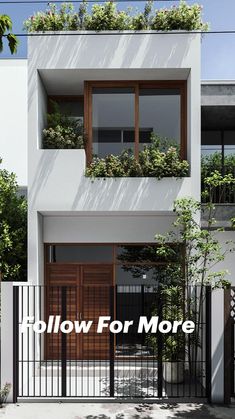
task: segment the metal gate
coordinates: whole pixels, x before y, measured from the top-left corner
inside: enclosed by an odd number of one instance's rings
[[[101,398],[127,399],[190,398],[210,398],[210,309],[211,291],[209,287],[172,287],[164,288],[159,286],[136,284],[137,285],[98,286],[94,288],[90,285],[80,287],[68,286],[42,286],[26,285],[14,286],[14,400],[21,399],[50,398],[90,399]],[[119,333],[111,333],[106,326],[102,333],[97,333],[97,327],[100,316],[110,316],[110,321],[119,320],[119,324],[114,324],[115,328],[126,321],[133,322],[126,331],[122,329]],[[166,330],[174,320],[192,320],[195,325],[195,332],[186,335],[180,328],[178,333]],[[61,333],[59,325],[69,320],[71,322],[94,321],[88,333],[80,333],[70,329],[71,324],[64,323],[64,331],[69,329],[69,333]],[[147,322],[158,317],[158,324],[162,329],[138,332],[139,321],[143,316]],[[23,333],[22,326],[27,320],[27,324]]]

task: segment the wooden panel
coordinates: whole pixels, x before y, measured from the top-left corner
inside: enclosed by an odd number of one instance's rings
[[[101,360],[109,359],[110,353],[110,341],[108,329],[104,329],[102,334],[96,334],[99,318],[101,316],[110,316],[110,287],[113,281],[113,267],[108,265],[104,266],[98,266],[86,266],[82,268],[83,292],[82,305],[83,319],[87,321],[92,319],[93,324],[88,334],[83,335],[82,345],[83,359]]]
[[[92,320],[93,324],[88,334],[77,334],[73,332],[67,335],[67,359],[89,359],[97,360],[109,358],[109,333],[107,329],[101,334],[96,334],[99,316],[108,316],[110,313],[110,287],[113,283],[113,265],[91,265],[51,264],[46,267],[46,282],[47,286],[45,290],[46,311],[45,318],[48,319],[49,315],[61,315],[61,287],[66,285],[67,299],[67,304],[66,308],[67,314],[67,320],[80,320],[80,315],[83,320]],[[61,333],[55,334],[46,334],[45,355],[46,359],[61,359]]]
[[[67,301],[66,310],[67,314],[66,319],[73,321],[77,319],[79,311],[79,305],[80,293],[79,286],[78,288],[80,268],[75,265],[63,264],[65,265],[58,265],[54,264],[47,267],[47,286],[45,290],[46,310],[46,320],[51,315],[61,315],[61,287],[66,285]],[[61,331],[57,334],[51,333],[46,336],[46,346],[45,350],[47,359],[61,359]],[[81,347],[80,336],[74,332],[67,335],[67,359],[79,359]]]

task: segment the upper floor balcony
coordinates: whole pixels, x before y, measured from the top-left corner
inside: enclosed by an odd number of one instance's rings
[[[41,35],[29,39],[29,206],[42,211],[52,210],[57,211],[110,211],[171,211],[175,198],[191,195],[198,199],[200,194],[200,33],[179,34],[134,33],[129,31],[124,33],[80,33],[75,36],[64,34],[45,37]],[[84,174],[107,179],[94,182]],[[62,197],[61,190],[65,191]]]
[[[229,175],[235,179],[235,86],[234,81],[217,81],[212,82],[204,82],[202,85],[202,168],[201,172],[202,184],[202,192],[206,189],[205,180],[215,170],[220,173],[222,177]],[[215,217],[219,223],[225,227],[231,227],[230,219],[234,217],[235,211],[235,182],[227,184],[222,184],[212,188],[211,194],[211,198],[216,207],[215,213]]]

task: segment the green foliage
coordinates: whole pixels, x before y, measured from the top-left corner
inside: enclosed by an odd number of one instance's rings
[[[214,203],[233,203],[235,194],[235,154],[231,154],[224,157],[224,163],[222,166],[222,153],[216,152],[210,155],[202,157],[201,164],[201,171],[202,193],[202,200],[204,203],[210,201]]]
[[[203,7],[197,4],[189,5],[184,1],[180,1],[179,6],[173,6],[168,9],[164,9],[156,10],[155,15],[153,18],[151,28],[157,30],[165,31],[176,30],[183,30],[187,31],[194,30],[200,30],[204,31],[208,30],[208,24],[202,22],[201,12]]]
[[[100,4],[95,4],[88,14],[86,0],[79,5],[78,11],[75,11],[72,3],[69,4],[63,3],[58,10],[55,4],[49,4],[48,9],[44,12],[38,12],[27,19],[24,23],[24,27],[28,32],[49,31],[76,30],[93,30],[97,31],[106,30],[168,30],[207,30],[209,25],[202,23],[202,9],[198,4],[188,5],[182,0],[179,4],[168,9],[156,9],[153,11],[153,3],[151,0],[146,3],[143,12],[138,12],[134,15],[131,8],[124,10],[119,10],[114,2],[110,1]]]
[[[49,3],[47,10],[44,12],[38,12],[29,18],[24,22],[24,27],[27,31],[31,32],[48,31],[57,31],[80,30],[85,29],[85,23],[87,12],[87,2],[83,1],[79,6],[79,8],[77,12],[74,11],[74,7],[72,3],[65,3],[61,4],[59,10],[55,4]]]
[[[95,4],[92,8],[91,14],[87,17],[86,24],[86,29],[89,30],[101,31],[102,30],[123,30],[127,29],[130,24],[130,18],[127,13],[128,12],[122,11],[118,11],[115,3],[110,1],[103,4]]]
[[[0,390],[0,406],[1,408],[3,404],[6,403],[7,399],[11,389],[11,385],[10,383],[6,383]]]
[[[58,104],[56,102],[52,102],[53,112],[47,115],[48,124],[48,128],[43,130],[43,148],[48,149],[79,149],[84,148],[84,143],[83,128],[81,124],[77,121],[69,116],[65,115],[60,112]]]
[[[8,172],[7,170],[1,169],[0,172],[0,269],[2,280],[26,280],[27,264],[27,258],[26,254],[27,242],[27,207],[25,198],[18,196],[18,187],[15,176],[14,174]]]
[[[12,30],[12,23],[11,18],[7,15],[0,15],[0,54],[3,50],[3,38],[6,38],[8,42],[8,44],[11,54],[13,54],[17,52],[18,40],[16,36],[10,32],[7,32]]]
[[[158,292],[161,294],[161,300],[163,301],[162,308],[162,319],[169,321],[172,323],[176,320],[180,321],[184,321],[184,302],[183,304],[184,297],[183,288],[179,285],[172,285],[171,285],[160,288]],[[171,333],[163,336],[163,345],[161,349],[161,353],[163,361],[170,361],[172,362],[180,360],[184,360],[185,348],[185,337],[183,332],[180,329],[177,334]],[[158,348],[158,335],[148,334],[147,339],[148,344],[153,348],[155,353],[157,354]],[[151,315],[157,317],[159,308],[159,307],[154,306]]]
[[[213,218],[212,206],[209,201],[207,206],[211,209],[208,213],[208,229],[203,229],[197,219],[202,204],[192,198],[183,198],[175,201],[174,206],[174,211],[176,214],[176,219],[173,225],[175,228],[166,235],[157,235],[156,239],[159,245],[156,251],[158,255],[168,251],[169,246],[176,245],[184,245],[184,251],[178,262],[180,266],[184,266],[184,274],[182,279],[186,285],[197,284],[203,287],[206,285],[211,285],[214,287],[224,286],[226,276],[228,272],[226,270],[214,272],[212,269],[215,265],[224,260],[227,253],[234,250],[230,243],[227,249],[223,250],[221,244],[216,236],[218,229],[212,230],[210,228],[215,222]]]
[[[188,162],[180,159],[177,146],[166,146],[166,139],[163,139],[155,134],[152,134],[151,143],[149,146],[145,146],[143,150],[139,152],[139,161],[137,161],[130,150],[124,150],[119,156],[109,155],[104,158],[95,157],[90,165],[86,170],[86,176],[93,178],[120,177],[154,177],[158,179],[165,177],[182,177],[188,175],[189,167]]]

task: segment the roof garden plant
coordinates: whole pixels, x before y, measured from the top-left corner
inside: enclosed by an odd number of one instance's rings
[[[24,23],[24,29],[30,32],[91,30],[95,31],[110,30],[153,30],[160,31],[183,30],[189,31],[194,30],[206,31],[208,28],[208,24],[203,22],[202,17],[202,8],[199,4],[188,5],[185,1],[181,0],[178,5],[167,8],[154,8],[152,0],[146,2],[143,12],[132,8],[120,9],[115,2],[110,1],[100,4],[96,2],[89,11],[87,0],[83,0],[76,10],[72,3],[63,3],[58,8],[56,4],[50,3],[45,11],[40,11],[29,17]]]
[[[93,178],[107,178],[112,177],[116,178],[123,177],[153,177],[159,179],[166,177],[175,177],[180,178],[188,175],[189,171],[189,165],[187,161],[180,158],[178,146],[173,146],[171,141],[167,142],[167,139],[162,138],[155,134],[152,134],[151,139],[151,144],[144,147],[144,149],[139,152],[139,160],[137,161],[131,150],[125,150],[119,155],[108,155],[104,158],[94,157],[93,160],[86,170],[86,176]]]

